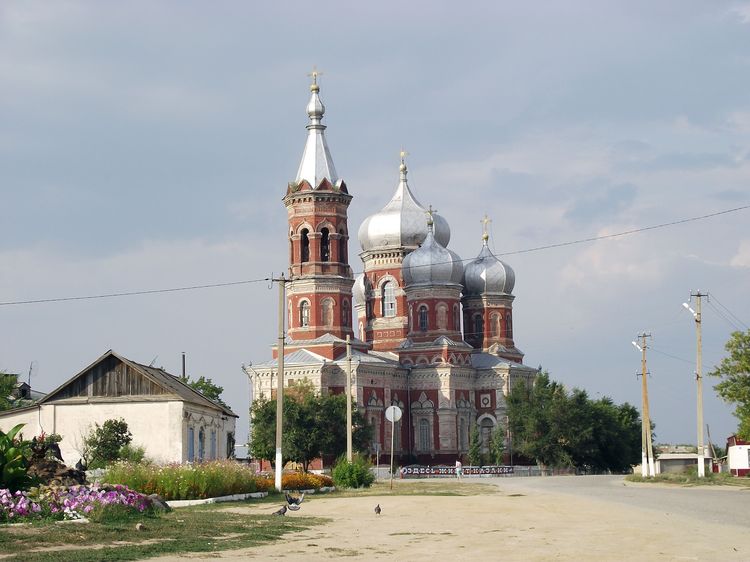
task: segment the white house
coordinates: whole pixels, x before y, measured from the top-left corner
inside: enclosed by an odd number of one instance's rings
[[[34,405],[0,413],[0,429],[6,432],[17,424],[24,423],[23,435],[28,439],[43,432],[60,434],[63,439],[59,446],[66,464],[73,465],[81,458],[84,438],[98,422],[100,426],[107,419],[124,419],[133,437],[132,446],[144,446],[147,458],[159,463],[194,461],[226,458],[233,455],[236,415],[229,409],[208,399],[163,369],[144,365],[125,358],[110,350]]]

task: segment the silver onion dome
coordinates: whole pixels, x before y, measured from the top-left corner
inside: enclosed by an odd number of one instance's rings
[[[364,304],[366,301],[366,292],[365,277],[364,273],[359,273],[355,278],[354,284],[352,288],[353,297],[355,304]]]
[[[466,295],[503,294],[511,294],[515,283],[515,274],[512,268],[496,257],[489,248],[487,244],[487,234],[483,238],[483,246],[477,258],[466,264],[464,271],[463,283]]]
[[[427,235],[422,246],[405,257],[402,266],[403,277],[406,286],[425,285],[460,285],[463,274],[462,260],[456,253],[444,247],[436,238],[433,231],[433,224],[431,219],[427,225]]]
[[[407,181],[407,168],[402,156],[400,171],[400,182],[393,197],[381,211],[366,218],[359,228],[358,238],[363,251],[385,249],[403,248],[414,249],[423,243],[427,236],[427,227],[425,221],[425,214],[427,210],[415,199],[409,188]],[[446,220],[438,215],[434,216],[434,235],[437,241],[443,246],[447,246],[450,240],[450,229]]]

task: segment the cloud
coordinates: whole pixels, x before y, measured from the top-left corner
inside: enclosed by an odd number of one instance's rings
[[[740,242],[738,250],[736,254],[731,258],[730,265],[734,267],[745,268],[750,268],[750,239]]]
[[[633,184],[625,183],[611,186],[603,186],[589,185],[578,191],[580,195],[573,203],[572,207],[565,213],[565,218],[575,221],[583,221],[588,222],[598,219],[616,217],[624,209],[632,204],[637,194],[637,189]]]
[[[750,4],[738,4],[732,7],[729,11],[732,15],[738,19],[742,24],[750,24]]]

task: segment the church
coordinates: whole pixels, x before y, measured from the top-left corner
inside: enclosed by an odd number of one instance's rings
[[[523,365],[523,353],[515,346],[513,329],[514,271],[490,251],[486,226],[475,258],[463,260],[448,247],[451,233],[447,219],[415,199],[407,181],[408,169],[402,152],[397,188],[383,208],[367,217],[357,230],[362,272],[354,276],[348,253],[350,230],[346,214],[354,196],[343,179],[338,176],[327,142],[317,75],[313,72],[305,146],[296,177],[288,186],[283,200],[288,216],[289,277],[286,286],[288,319],[284,349],[285,386],[307,378],[323,393],[344,393],[347,371],[351,367],[352,395],[374,433],[370,453],[390,454],[392,441],[395,456],[402,461],[426,464],[451,464],[468,453],[471,430],[477,425],[485,453],[496,426],[506,427],[505,398],[515,383],[532,381],[538,370]],[[251,397],[272,397],[276,386],[278,347],[274,347],[271,360],[252,367]],[[404,412],[393,434],[384,409],[395,404]],[[347,337],[351,343],[350,361],[347,357]]]

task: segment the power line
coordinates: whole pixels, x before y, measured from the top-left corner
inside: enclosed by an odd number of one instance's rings
[[[158,289],[99,294],[67,297],[60,297],[0,302],[0,306],[7,306],[50,303],[59,302],[89,300],[177,292],[212,288],[216,288],[272,281],[272,278],[260,278],[256,279],[208,284]],[[592,237],[520,250],[496,254],[500,256],[514,255],[533,252],[620,237],[634,234],[702,220],[735,212],[748,209],[750,205],[745,205],[708,214],[634,229],[617,233]],[[467,262],[473,261],[477,258],[467,258],[460,261]],[[430,264],[425,267],[438,264]],[[356,275],[363,272],[355,272]]]
[[[712,291],[709,303],[713,303],[714,302],[720,306],[735,320],[740,324],[746,329],[748,329],[748,325],[744,322],[738,317],[728,308],[724,305],[718,300]]]

